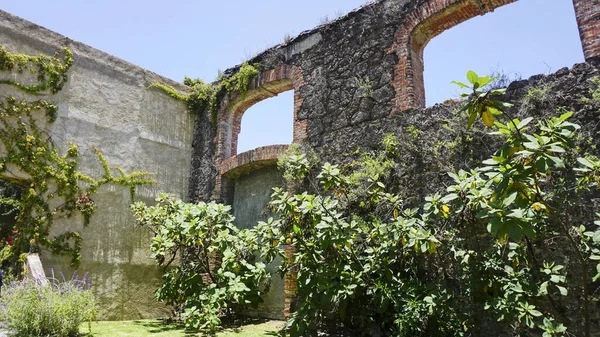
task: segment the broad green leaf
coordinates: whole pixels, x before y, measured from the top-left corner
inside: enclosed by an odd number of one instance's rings
[[[503,229],[513,241],[520,241],[523,235],[523,232],[522,227],[515,222],[513,221],[508,221],[503,227]]]
[[[577,161],[583,165],[589,168],[594,169],[594,166],[588,159],[584,158],[577,158]]]
[[[594,231],[594,234],[592,238],[595,243],[600,243],[600,231],[596,231],[595,233]]]
[[[489,76],[479,77],[478,82],[479,86],[482,87],[488,84],[494,80],[496,78],[490,78]]]
[[[557,286],[558,289],[562,296],[566,296],[568,295],[568,291],[565,287],[559,286]]]
[[[474,71],[470,70],[467,73],[467,79],[468,79],[470,83],[476,85],[479,80],[479,76]]]
[[[469,128],[471,128],[476,119],[478,115],[478,111],[471,111],[471,108],[470,111],[469,118],[467,126]]]
[[[528,310],[531,315],[537,317],[539,317],[543,315],[540,311],[533,309],[529,309],[531,310]]]
[[[561,121],[564,121],[569,118],[575,113],[571,111],[569,112],[567,112],[563,114],[558,118],[560,122]]]
[[[507,213],[507,216],[512,218],[519,219],[523,219],[524,217],[524,210],[519,208],[515,209],[514,209]]]
[[[445,203],[447,203],[456,199],[459,197],[456,193],[451,193],[440,199],[440,202]]]
[[[526,223],[522,225],[522,230],[524,235],[529,238],[534,238],[536,233],[534,227],[529,224],[530,223]]]
[[[503,204],[506,208],[507,207],[513,204],[516,199],[517,195],[518,197],[518,192],[514,192],[509,195],[503,200]]]
[[[517,124],[519,129],[520,131],[534,119],[532,117],[528,117],[521,121]]]
[[[501,229],[502,225],[502,222],[500,218],[496,217],[489,222],[487,228],[488,232],[492,233],[496,233],[497,232]]]
[[[558,168],[565,168],[564,161],[558,157],[547,155],[545,156],[553,163],[553,167]]]
[[[294,224],[293,227],[293,232],[297,235],[301,235],[301,231],[302,232],[300,227],[298,225]]]

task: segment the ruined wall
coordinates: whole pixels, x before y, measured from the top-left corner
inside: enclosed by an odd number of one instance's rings
[[[141,200],[150,201],[160,190],[193,200],[215,199],[235,204],[237,187],[239,201],[244,183],[251,181],[253,172],[273,165],[286,146],[265,147],[235,156],[242,115],[253,104],[288,90],[294,90],[294,141],[311,147],[327,160],[338,161],[357,148],[367,149],[377,144],[384,133],[409,134],[409,126],[430,134],[435,141],[457,136],[445,134],[444,123],[454,107],[441,105],[424,111],[425,94],[423,84],[423,49],[430,40],[445,30],[473,17],[487,13],[514,0],[380,0],[368,4],[335,21],[305,32],[285,44],[271,48],[249,62],[260,64],[261,70],[246,94],[220,95],[215,122],[211,111],[206,111],[194,121],[187,113],[184,103],[175,101],[161,92],[146,89],[151,82],[160,81],[185,91],[182,86],[157,75],[0,11],[0,44],[15,52],[36,54],[40,52],[51,54],[65,45],[75,52],[75,65],[69,74],[69,82],[55,98],[59,104],[59,117],[51,131],[60,146],[71,140],[83,149],[81,164],[83,170],[91,174],[101,171],[93,152],[86,150],[89,143],[98,146],[110,162],[127,170],[148,170],[162,184],[143,188],[138,191]],[[89,228],[83,230],[84,239],[82,272],[90,271],[97,293],[101,295],[105,318],[116,319],[159,316],[165,313],[165,308],[156,304],[152,295],[160,274],[149,257],[147,233],[133,230],[127,190],[105,187],[95,199],[99,209]],[[585,57],[591,63],[560,72],[548,79],[584,88],[591,74],[598,72],[593,60],[600,55],[600,0],[573,0]],[[442,144],[420,143],[419,137],[401,139],[414,159],[403,174],[417,174],[424,186],[409,186],[425,193],[445,168],[440,164],[426,170],[428,151],[443,151],[449,155],[463,156]],[[44,254],[42,258],[46,267],[68,271],[66,262]],[[285,279],[287,301],[293,291],[293,279]],[[583,109],[573,98],[564,104],[576,110]],[[66,230],[80,227],[77,221],[62,224]],[[513,86],[513,92],[522,94],[518,86],[537,82],[533,80]],[[224,72],[225,77],[233,75],[240,67],[235,67]],[[279,307],[281,299],[277,298],[272,306]],[[560,91],[569,94],[569,86]],[[262,208],[254,204],[254,213]]]
[[[409,126],[436,127],[434,139],[441,142],[443,132],[429,114],[444,120],[453,108],[440,106],[424,112],[425,96],[423,80],[423,50],[430,40],[444,31],[478,15],[483,15],[517,0],[380,0],[368,4],[334,21],[305,32],[288,42],[270,49],[250,60],[250,64],[259,64],[261,72],[254,80],[247,94],[234,93],[221,96],[215,125],[208,111],[197,120],[194,138],[194,156],[190,178],[189,198],[193,200],[210,199],[231,203],[236,199],[235,185],[240,173],[251,175],[255,165],[253,158],[257,155],[274,160],[275,150],[267,151],[267,147],[235,155],[242,114],[253,104],[288,90],[294,90],[294,142],[307,145],[329,161],[341,161],[356,149],[368,149],[377,145],[385,133],[406,134]],[[573,0],[585,58],[590,62],[600,55],[600,4],[598,0]],[[406,186],[418,190],[417,196],[430,192],[433,183],[439,181],[438,177],[448,167],[426,167],[427,155],[435,155],[423,149],[443,150],[443,145],[432,143],[416,146],[415,139],[400,138],[408,144],[415,160],[410,168],[424,182],[419,186]],[[225,77],[231,76],[238,71],[239,65],[224,72]],[[286,280],[286,285],[293,287],[293,280]],[[487,155],[486,151],[480,151],[478,155]]]
[[[357,126],[384,118],[393,114],[403,114],[412,109],[425,107],[425,95],[423,81],[423,50],[430,40],[444,31],[475,16],[483,15],[517,0],[380,0],[366,5],[334,21],[305,32],[288,42],[269,49],[248,62],[260,65],[261,72],[255,79],[246,95],[234,94],[220,96],[216,126],[207,112],[198,119],[194,139],[194,156],[190,181],[189,198],[194,199],[216,199],[231,203],[234,182],[226,177],[228,163],[235,156],[242,115],[253,104],[288,90],[294,90],[294,142],[303,142],[317,149],[327,145],[333,134],[345,129],[351,130]],[[600,5],[597,0],[573,0],[585,55],[587,60],[600,56]],[[225,71],[225,77],[232,76],[240,66]]]
[[[51,126],[50,133],[59,147],[64,147],[70,140],[80,147],[80,170],[91,175],[99,175],[102,169],[90,145],[96,146],[104,153],[110,164],[118,166],[127,171],[142,170],[149,171],[160,184],[138,188],[139,200],[151,202],[161,190],[185,198],[190,170],[193,119],[188,113],[185,104],[171,98],[159,91],[146,89],[153,81],[162,81],[183,89],[182,85],[33,24],[0,10],[0,45],[6,46],[9,51],[36,55],[40,53],[51,54],[65,46],[74,52],[74,65],[68,74],[68,81],[62,91],[49,99],[56,101],[59,108],[57,121]],[[154,293],[162,273],[151,258],[149,249],[150,237],[144,230],[135,230],[129,206],[130,202],[128,189],[105,186],[93,197],[98,207],[89,226],[83,230],[82,262],[78,273],[89,273],[94,289],[100,296],[102,319],[129,319],[166,316],[168,309],[154,300]],[[66,259],[55,258],[48,252],[43,252],[42,259],[47,274],[62,272],[70,279],[72,271]],[[57,234],[67,230],[81,230],[81,219],[71,219],[55,226]]]

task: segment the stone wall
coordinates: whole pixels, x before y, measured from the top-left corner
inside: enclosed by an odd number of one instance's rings
[[[294,90],[294,142],[306,144],[329,161],[341,161],[357,148],[367,150],[378,144],[385,133],[406,134],[409,127],[434,128],[432,140],[441,141],[445,135],[437,119],[446,120],[454,107],[439,106],[424,111],[425,95],[423,80],[423,50],[431,39],[458,24],[476,16],[485,14],[517,0],[378,0],[370,3],[334,21],[302,33],[290,41],[267,50],[248,62],[260,65],[261,72],[253,81],[247,94],[232,93],[220,96],[216,122],[213,126],[209,111],[199,118],[194,137],[195,147],[190,184],[189,196],[191,200],[210,199],[231,203],[235,198],[235,178],[227,175],[238,162],[235,155],[242,114],[253,104],[288,90]],[[598,0],[573,0],[585,56],[589,62],[600,56],[600,5]],[[407,144],[415,160],[411,165],[420,182],[420,186],[404,186],[417,191],[416,198],[429,192],[441,174],[445,174],[444,167],[426,167],[426,161],[431,149],[442,150],[443,144],[424,144],[432,148],[417,147],[414,139],[404,137],[400,139]],[[225,77],[233,76],[239,69],[239,65],[224,72]],[[471,159],[488,154],[477,147],[476,153]],[[251,171],[246,167],[242,170],[247,174]],[[285,283],[294,284],[292,278]]]
[[[184,86],[19,18],[0,10],[0,45],[5,46],[9,51],[36,55],[42,53],[51,55],[63,47],[69,47],[74,53],[74,65],[68,73],[68,81],[62,91],[50,99],[56,102],[59,108],[57,121],[50,126],[50,133],[59,147],[64,147],[70,140],[80,147],[80,169],[87,174],[99,176],[102,169],[90,145],[97,147],[103,152],[111,165],[119,166],[127,171],[142,170],[150,172],[158,184],[137,189],[139,200],[152,202],[159,192],[167,192],[183,198],[187,193],[194,119],[187,112],[186,105],[169,97],[160,91],[146,89],[154,81],[165,82],[184,90]],[[143,229],[136,230],[129,207],[130,201],[128,189],[105,186],[94,198],[98,208],[88,228],[82,228],[82,219],[71,219],[54,227],[57,233],[67,230],[81,230],[83,238],[82,261],[78,274],[89,273],[95,291],[99,294],[102,310],[101,319],[130,319],[165,316],[170,311],[155,301],[154,293],[162,274],[150,257],[149,245],[150,237]],[[70,279],[72,271],[67,260],[54,257],[48,252],[43,252],[42,259],[47,275],[63,273]]]
[[[425,95],[423,81],[423,50],[431,39],[458,24],[476,16],[485,14],[517,0],[378,0],[370,3],[334,21],[302,33],[290,41],[267,50],[248,62],[260,65],[261,72],[254,80],[247,94],[234,93],[220,96],[217,124],[213,126],[209,111],[199,119],[194,138],[194,158],[190,180],[189,196],[192,200],[201,199],[231,200],[232,182],[220,173],[222,165],[235,155],[242,114],[253,104],[288,90],[294,90],[294,142],[304,142],[313,147],[320,147],[326,139],[340,130],[354,127],[417,108],[425,108]],[[600,6],[597,0],[573,0],[581,33],[582,45],[587,61],[600,55],[600,41],[599,26]],[[239,65],[224,72],[226,78],[239,70]]]

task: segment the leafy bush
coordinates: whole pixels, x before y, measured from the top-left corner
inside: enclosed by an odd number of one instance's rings
[[[97,317],[96,300],[84,279],[59,282],[55,279],[45,286],[33,280],[28,279],[16,282],[12,282],[3,286],[0,301],[0,320],[3,326],[16,336],[74,336],[78,334],[80,326],[84,321],[89,323]]]
[[[292,147],[280,163],[287,186],[274,189],[270,205],[276,216],[250,230],[237,230],[232,226],[229,207],[213,203],[192,205],[164,198],[153,209],[139,205],[133,208],[141,222],[156,232],[153,250],[160,263],[182,254],[184,263],[165,276],[165,283],[158,294],[174,305],[182,300],[186,311],[212,327],[229,303],[253,302],[246,295],[260,296],[255,284],[264,277],[264,265],[253,265],[250,261],[258,251],[265,264],[282,259],[280,272],[297,276],[297,304],[288,326],[291,336],[316,336],[324,329],[346,336],[469,336],[496,335],[591,336],[597,294],[592,283],[600,278],[600,222],[593,209],[598,204],[588,201],[598,196],[600,184],[600,160],[578,146],[579,125],[570,121],[574,113],[568,112],[534,122],[533,118],[515,118],[513,105],[499,100],[505,90],[483,88],[495,79],[467,73],[468,83],[455,83],[471,92],[462,95],[469,100],[458,115],[470,129],[479,119],[498,147],[491,157],[476,167],[448,172],[448,179],[423,201],[416,203],[413,190],[401,191],[388,179],[402,163],[401,142],[392,136],[384,138],[381,152],[359,153],[359,160],[344,166],[326,163],[319,168],[312,154],[304,154],[299,146]],[[211,276],[210,253],[223,253],[223,261]],[[414,139],[426,137],[419,129],[407,128]],[[293,259],[286,258],[284,244],[296,249]],[[574,317],[564,314],[569,310],[582,313]],[[202,273],[208,274],[213,281],[203,282]],[[399,193],[414,200],[406,202]]]
[[[387,138],[383,153],[363,155],[361,160],[345,167],[325,163],[320,170],[296,154],[281,162],[285,172],[294,172],[294,178],[308,182],[290,184],[296,190],[276,189],[270,202],[278,217],[259,224],[256,229],[262,242],[285,242],[296,247],[295,259],[282,265],[283,272],[297,271],[298,305],[288,325],[292,336],[316,335],[318,330],[344,331],[345,335],[419,336],[464,336],[488,334],[490,329],[520,335],[536,332],[545,336],[563,336],[568,332],[590,337],[592,301],[594,297],[589,284],[600,277],[600,238],[597,217],[585,201],[598,191],[600,179],[600,161],[585,153],[579,153],[575,141],[580,126],[569,121],[573,113],[566,113],[533,123],[533,118],[518,119],[509,115],[512,105],[498,100],[505,91],[496,89],[485,91],[480,89],[494,79],[468,72],[469,84],[455,83],[473,91],[463,96],[470,98],[463,110],[468,116],[469,128],[479,119],[503,143],[490,159],[470,171],[449,172],[451,181],[445,192],[429,195],[419,209],[407,208],[392,187],[385,184],[385,177],[393,170],[396,151],[389,151],[391,141]],[[283,247],[263,243],[263,257],[283,256]],[[565,307],[574,307],[581,312],[581,321],[574,323],[564,318]]]
[[[207,328],[213,330],[220,325],[222,316],[234,314],[249,305],[256,306],[261,300],[262,291],[268,280],[265,263],[255,261],[258,244],[254,231],[240,230],[233,225],[233,217],[229,214],[230,206],[221,205],[214,202],[194,204],[183,202],[162,194],[157,200],[158,204],[150,207],[138,202],[132,206],[139,225],[149,228],[155,235],[151,248],[153,254],[158,263],[164,267],[163,284],[157,291],[158,299],[175,307],[189,328]],[[179,265],[168,268],[179,257],[183,258]]]

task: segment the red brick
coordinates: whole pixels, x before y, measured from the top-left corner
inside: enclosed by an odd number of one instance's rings
[[[306,84],[301,71],[298,67],[282,64],[273,69],[267,70],[257,75],[250,85],[248,91],[244,96],[239,93],[232,93],[222,101],[217,114],[217,131],[216,140],[217,148],[215,158],[215,166],[222,169],[222,163],[236,155],[237,151],[238,136],[241,130],[241,124],[242,116],[248,108],[261,101],[275,96],[285,91],[294,90],[294,127],[293,142],[299,142],[305,139],[307,134],[307,120],[298,120],[297,115],[304,99],[299,97],[299,89]],[[225,192],[226,186],[223,186],[223,177],[218,173],[213,194],[213,199],[223,199]],[[225,166],[230,165],[238,159],[232,159]]]

